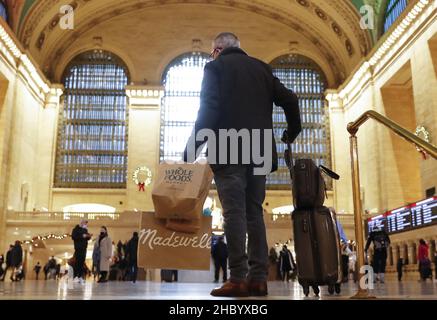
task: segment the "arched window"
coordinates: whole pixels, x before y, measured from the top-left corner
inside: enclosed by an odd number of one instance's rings
[[[384,32],[388,32],[387,31],[394,23],[401,14],[406,8],[408,3],[408,0],[389,0],[387,4],[387,7],[385,12],[384,27]]]
[[[0,17],[4,19],[6,22],[8,19],[7,8],[5,2],[2,0],[0,0]]]
[[[59,121],[55,183],[55,187],[68,188],[125,188],[127,171],[127,127],[128,111],[126,107],[127,101],[125,87],[129,81],[128,70],[122,61],[112,53],[100,50],[96,50],[83,53],[74,58],[65,71],[63,81],[65,87],[63,107],[60,112]]]
[[[299,101],[302,125],[302,132],[293,144],[292,149],[293,158],[310,158],[314,160],[317,165],[323,165],[330,166],[330,149],[328,123],[327,115],[324,106],[326,83],[323,73],[316,63],[310,59],[300,55],[293,54],[279,57],[270,63],[274,74],[288,88],[298,95]],[[273,116],[274,132],[277,145],[279,164],[279,170],[267,177],[267,182],[270,187],[278,186],[282,188],[290,185],[290,175],[284,159],[284,152],[286,147],[281,141],[282,134],[287,127],[285,115],[282,108],[274,106]]]
[[[209,60],[209,56],[204,53],[189,53],[178,57],[170,63],[163,75],[163,84],[165,91],[162,102],[161,125],[160,160],[169,160],[180,161],[186,144],[194,126],[200,105],[200,95],[201,85],[203,78],[204,67]]]

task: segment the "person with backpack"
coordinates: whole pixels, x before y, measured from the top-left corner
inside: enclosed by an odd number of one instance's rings
[[[296,269],[296,265],[293,256],[291,252],[287,247],[286,245],[283,245],[283,249],[281,250],[279,258],[279,262],[281,274],[281,280],[289,282],[291,278],[291,273]]]
[[[374,269],[374,272],[376,276],[375,281],[379,281],[380,283],[384,283],[385,279],[385,274],[387,255],[387,249],[390,244],[390,239],[388,235],[385,230],[378,227],[375,227],[369,235],[367,241],[365,248],[366,255],[367,257],[367,252],[372,242],[373,244],[374,253],[373,256],[373,261],[372,265]]]

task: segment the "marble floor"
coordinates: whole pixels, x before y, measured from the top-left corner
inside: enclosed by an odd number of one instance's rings
[[[140,282],[133,284],[129,282],[111,282],[100,284],[90,281],[85,284],[51,280],[27,281],[14,283],[6,282],[0,282],[0,300],[215,300],[208,293],[217,285],[213,283],[174,283]],[[437,300],[437,282],[422,283],[414,281],[408,282],[387,282],[383,284],[376,284],[371,293],[379,299]],[[334,300],[349,299],[356,291],[356,286],[353,282],[343,285],[341,295],[329,296],[326,286],[321,289],[320,299],[312,296],[305,298],[300,287],[297,282],[286,283],[280,282],[269,282],[269,296],[259,300],[312,300],[316,299],[327,300]]]

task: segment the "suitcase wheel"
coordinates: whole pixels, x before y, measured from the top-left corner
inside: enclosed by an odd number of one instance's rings
[[[318,286],[312,286],[314,293],[316,296],[319,296],[320,290]]]
[[[335,291],[335,289],[334,285],[328,285],[328,293],[331,295],[333,295]]]
[[[308,297],[310,289],[309,290],[309,286],[303,286],[303,291],[305,296]]]
[[[342,284],[339,283],[335,284],[335,292],[336,294],[340,294],[341,292],[341,285]]]

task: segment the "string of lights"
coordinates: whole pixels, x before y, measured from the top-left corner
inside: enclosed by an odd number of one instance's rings
[[[70,234],[57,235],[53,234],[48,234],[50,235],[41,236],[37,236],[35,237],[31,240],[27,240],[21,241],[21,243],[26,244],[32,244],[37,241],[43,241],[51,239],[60,240],[62,240],[68,237],[72,237],[71,236]]]

